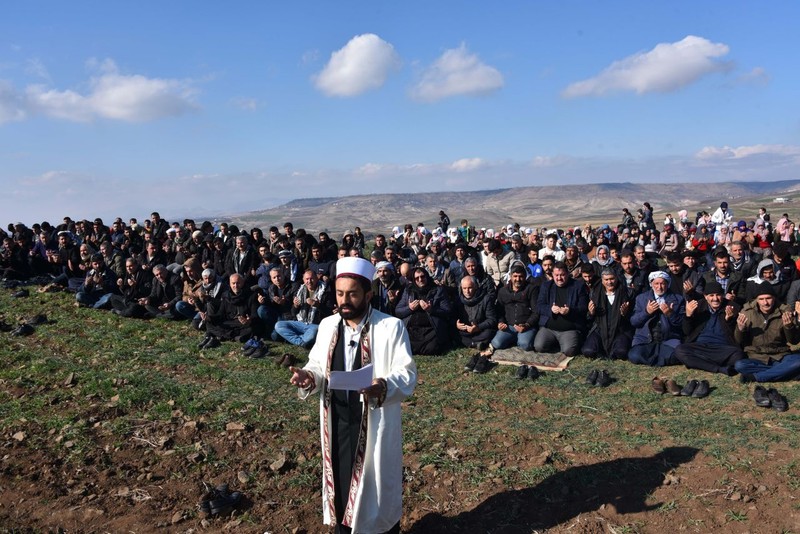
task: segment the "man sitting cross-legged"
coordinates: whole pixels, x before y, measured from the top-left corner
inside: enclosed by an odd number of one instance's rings
[[[775,295],[774,287],[768,283],[763,283],[756,289],[757,295],[755,300],[747,303],[737,318],[737,325],[734,335],[737,342],[744,347],[747,358],[739,360],[735,365],[736,371],[742,374],[742,381],[770,382],[788,380],[800,376],[800,353],[791,350],[790,346],[800,342],[800,328],[796,319],[796,312],[779,303]]]
[[[504,349],[516,345],[526,351],[533,350],[534,340],[537,330],[538,319],[537,302],[540,287],[527,284],[527,273],[524,266],[518,264],[511,268],[509,283],[499,289],[497,298],[498,318],[498,330],[491,342],[491,346],[495,349]]]
[[[704,290],[704,299],[690,301],[686,303],[686,313],[683,325],[686,342],[677,346],[674,353],[675,358],[689,368],[721,373],[731,376],[737,373],[733,365],[746,356],[734,339],[734,332],[739,307],[725,296],[725,291],[719,282],[713,280],[706,283]]]
[[[682,337],[682,324],[685,314],[685,301],[683,297],[670,291],[670,276],[662,271],[653,271],[648,277],[651,289],[639,295],[636,299],[634,312],[631,318],[631,324],[636,329],[628,359],[633,363],[654,366],[674,365],[680,363],[674,356],[674,349],[680,344]]]
[[[635,290],[621,283],[621,277],[611,268],[607,268],[601,272],[601,282],[591,290],[588,308],[589,314],[593,319],[590,331],[581,350],[582,354],[591,358],[599,357],[603,358],[620,359],[626,358],[631,345],[633,329],[630,323],[630,315],[634,308]]]
[[[534,347],[537,352],[553,353],[562,352],[569,357],[577,354],[581,346],[581,337],[585,327],[588,308],[588,294],[584,282],[572,279],[569,275],[568,269],[563,262],[556,262],[553,267],[552,275],[553,279],[543,283],[541,287],[537,302],[537,306],[539,314],[539,329],[534,340]]]
[[[320,321],[330,313],[329,295],[327,285],[319,280],[315,272],[311,270],[306,270],[303,275],[303,284],[299,288],[293,299],[292,311],[296,320],[280,320],[275,324],[274,332],[289,343],[309,349],[314,344]]]

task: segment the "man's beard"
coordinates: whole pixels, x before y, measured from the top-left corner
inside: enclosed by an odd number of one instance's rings
[[[339,313],[343,319],[347,319],[348,320],[361,318],[366,312],[370,303],[365,299],[358,307],[348,305],[339,307]]]

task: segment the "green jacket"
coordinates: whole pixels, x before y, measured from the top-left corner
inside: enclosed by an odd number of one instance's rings
[[[743,307],[742,312],[747,318],[749,322],[748,326],[743,333],[737,326],[734,331],[734,338],[743,348],[749,358],[767,363],[771,361],[779,361],[792,350],[789,345],[800,343],[800,328],[795,319],[788,327],[783,325],[782,318],[782,312],[791,311],[786,304],[777,306],[766,317],[759,311],[756,301],[750,301]]]

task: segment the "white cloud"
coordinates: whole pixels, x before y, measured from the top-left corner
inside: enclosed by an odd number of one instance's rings
[[[545,168],[558,166],[569,162],[569,158],[562,156],[535,156],[531,162],[531,166],[538,168]]]
[[[230,100],[230,104],[235,107],[241,110],[246,111],[256,111],[260,107],[259,102],[256,98],[241,97],[237,97]]]
[[[737,77],[736,83],[743,85],[747,85],[766,86],[771,81],[771,77],[763,67],[755,67],[748,72],[742,74]]]
[[[659,43],[651,51],[637,53],[614,62],[595,77],[570,84],[562,93],[562,97],[569,98],[588,96],[601,96],[609,93],[631,91],[639,94],[676,91],[708,74],[729,69],[731,64],[718,59],[728,54],[730,47],[721,43],[713,43],[704,38],[690,35],[680,41],[672,43]]]
[[[482,62],[476,54],[471,54],[463,42],[459,48],[446,50],[434,63],[424,70],[419,81],[410,91],[412,98],[422,101],[431,102],[459,95],[477,96],[489,94],[502,88],[504,84],[504,79],[502,75],[497,69]]]
[[[6,122],[19,121],[24,120],[27,116],[26,104],[23,95],[20,95],[10,83],[4,80],[0,80],[0,125]]]
[[[47,69],[43,63],[37,58],[33,58],[26,61],[25,72],[30,75],[49,81],[51,80],[49,73]]]
[[[486,165],[486,163],[483,159],[479,158],[463,158],[453,162],[449,168],[457,172],[464,172],[473,171],[478,169]]]
[[[399,68],[400,59],[393,46],[374,34],[363,34],[352,38],[343,48],[332,53],[329,61],[320,73],[316,75],[314,79],[316,88],[328,96],[351,97],[382,87],[391,71]]]
[[[91,60],[87,62],[88,66],[99,71],[88,82],[89,91],[83,94],[73,90],[56,90],[41,84],[30,85],[21,93],[8,83],[0,80],[0,123],[12,120],[20,120],[30,115],[39,115],[73,121],[86,122],[99,118],[132,122],[144,122],[184,114],[196,108],[192,98],[196,91],[189,82],[171,79],[148,78],[141,75],[121,75],[113,61],[108,59],[101,62]]]
[[[800,146],[784,145],[767,145],[762,144],[758,145],[731,147],[727,146],[719,147],[707,146],[696,153],[695,158],[702,160],[727,160],[742,159],[754,156],[763,155],[800,157]]]

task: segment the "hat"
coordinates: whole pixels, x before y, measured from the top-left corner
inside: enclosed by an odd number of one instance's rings
[[[720,205],[720,208],[725,209],[729,208],[728,207],[728,203],[723,201]]]
[[[454,248],[457,249],[465,249],[467,248],[466,244],[462,241],[456,243]]]
[[[758,284],[756,288],[757,289],[756,296],[768,295],[769,296],[776,296],[775,290],[772,285],[768,282],[763,282]]]
[[[379,270],[383,268],[387,268],[394,272],[395,268],[394,266],[391,262],[387,261],[379,261],[375,266],[375,271]]]
[[[724,295],[724,291],[720,283],[716,281],[710,281],[705,285],[704,292],[706,295],[713,294],[717,294]]]
[[[370,282],[373,280],[375,269],[371,262],[365,259],[356,257],[345,257],[337,261],[336,266],[337,278],[344,276],[356,276],[364,278]]]
[[[285,250],[281,250],[278,254],[278,257],[281,258],[286,257],[290,257],[292,254],[292,252],[284,249]]]
[[[668,283],[670,283],[671,277],[664,271],[654,271],[649,274],[648,278],[648,282],[653,283],[651,282],[657,278],[661,278],[663,279]]]

